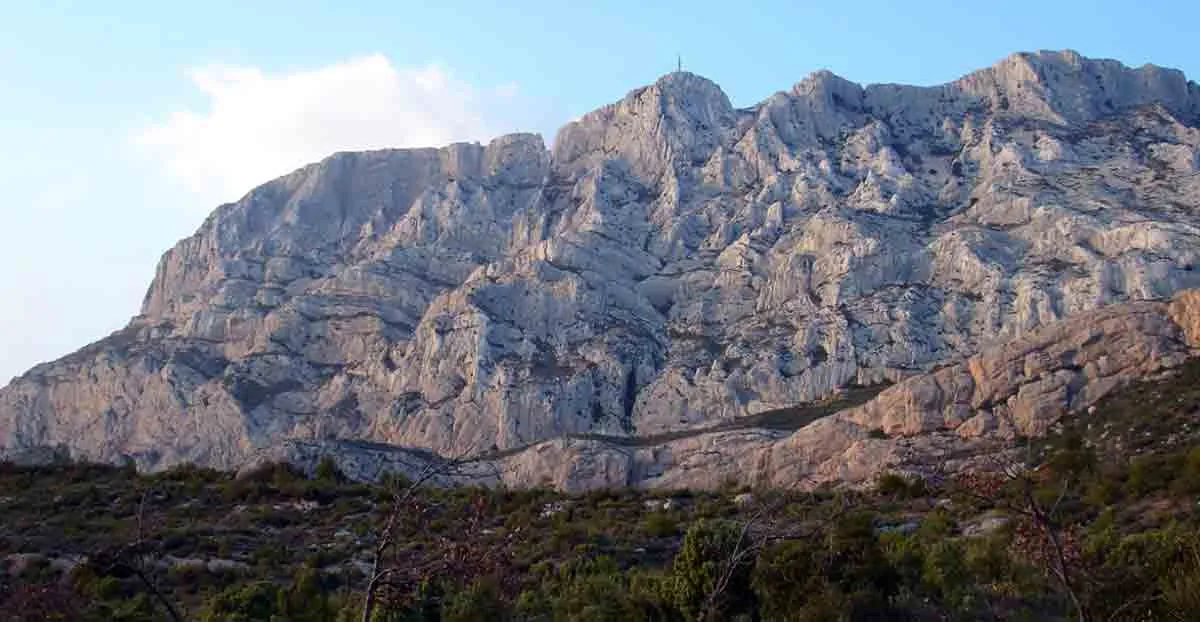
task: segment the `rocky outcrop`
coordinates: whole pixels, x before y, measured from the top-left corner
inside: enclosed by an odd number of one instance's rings
[[[1048,418],[1043,403],[1086,403],[1113,376],[1150,368],[1138,355],[1168,352],[1148,342],[1100,362],[1086,341],[1023,346],[1076,362],[1028,363],[1036,378],[1006,394],[1015,367],[984,364],[980,350],[1033,337],[1042,328],[1117,303],[1162,299],[1199,284],[1200,89],[1177,71],[1087,59],[1070,52],[1019,54],[942,87],[860,86],[822,71],[748,109],[735,109],[716,85],[691,73],[674,73],[562,128],[550,151],[536,135],[511,135],[480,145],[338,154],[259,187],[237,202],[222,206],[197,231],[165,254],[139,314],[126,328],[59,361],[40,365],[0,391],[0,447],[9,455],[61,443],[77,456],[162,468],[185,460],[231,469],[289,438],[293,447],[381,443],[453,455],[511,451],[513,471],[558,482],[693,482],[700,472],[734,468],[786,480],[857,477],[877,462],[902,461],[907,441],[870,438],[869,428],[895,435],[945,425],[948,445],[998,429],[1007,417],[1022,431],[1037,432]],[[790,434],[733,430],[683,438],[653,450],[631,440],[665,432],[693,430],[832,395],[840,386],[900,382],[873,405]],[[1095,321],[1154,335],[1157,312]],[[574,438],[584,435],[632,439],[625,445]],[[1185,330],[1194,335],[1196,321],[1178,313]],[[920,383],[905,379],[949,365]]]
[[[1069,321],[1053,324],[1003,346],[987,349],[963,362],[901,383],[886,390],[872,402],[846,414],[855,422],[888,435],[914,435],[942,429],[960,429],[963,436],[976,437],[1004,425],[1009,435],[1040,436],[1063,412],[1082,409],[1119,386],[1184,362],[1197,342],[1173,318],[1183,319],[1198,310],[1195,290],[1189,290],[1170,305],[1148,302],[1116,305],[1077,315]]]
[[[548,486],[570,491],[625,487],[713,489],[729,484],[808,489],[831,483],[869,485],[883,472],[942,474],[988,465],[1004,454],[1015,436],[1040,437],[1067,413],[1083,413],[1105,396],[1137,380],[1169,371],[1200,352],[1200,341],[1188,328],[1188,319],[1200,316],[1200,290],[1187,290],[1170,302],[1140,302],[1114,305],[1051,324],[1013,342],[989,348],[961,362],[897,383],[866,403],[817,420],[790,434],[778,430],[751,428],[690,434],[662,442],[636,444],[620,438],[554,439],[494,458],[485,456],[439,474],[439,482],[527,487]],[[366,447],[353,443],[321,444],[308,441],[289,441],[261,454],[260,461],[287,461],[312,470],[325,455],[335,457],[343,471],[357,479],[377,479],[389,471],[414,476],[430,464],[431,456],[387,446]]]

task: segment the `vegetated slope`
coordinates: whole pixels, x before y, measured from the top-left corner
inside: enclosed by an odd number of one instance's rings
[[[517,133],[480,145],[338,154],[278,179],[215,211],[196,233],[165,253],[139,314],[123,331],[58,361],[40,365],[0,391],[0,445],[9,455],[63,443],[77,456],[163,468],[183,461],[233,469],[259,449],[290,438],[382,442],[455,455],[513,448],[571,435],[646,436],[712,424],[828,397],[841,386],[899,380],[1111,302],[1164,298],[1197,284],[1200,89],[1175,70],[1083,58],[1071,51],[1015,55],[941,87],[860,86],[822,71],[748,109],[735,109],[717,85],[691,73],[673,73],[563,127],[549,152],[537,136]]]
[[[389,552],[384,568],[396,568],[394,586],[384,591],[383,610],[428,620],[497,619],[699,619],[708,612],[719,619],[756,614],[769,621],[829,615],[912,619],[1071,620],[1080,606],[1092,620],[1188,620],[1200,603],[1200,519],[1196,507],[1200,475],[1200,360],[1195,358],[1165,377],[1132,385],[1099,402],[1091,419],[1072,419],[1021,454],[1031,458],[1020,476],[993,486],[973,476],[928,482],[887,475],[871,491],[794,493],[733,488],[707,492],[602,491],[583,495],[474,488],[423,488],[400,507],[400,546]],[[279,465],[239,478],[189,467],[149,476],[107,466],[63,464],[36,468],[0,466],[0,612],[23,620],[65,611],[67,620],[161,620],[165,608],[136,576],[109,561],[140,538],[145,571],[184,616],[205,620],[239,619],[333,620],[338,612],[356,619],[376,543],[390,507],[389,487],[348,483],[327,466],[312,480]],[[1048,534],[1061,543],[1071,590],[1056,575]],[[1026,513],[1025,485],[1048,518],[1035,522]],[[716,598],[714,568],[732,570]],[[750,551],[730,566],[735,550]]]

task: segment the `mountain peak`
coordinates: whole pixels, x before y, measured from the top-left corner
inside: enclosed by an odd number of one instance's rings
[[[621,100],[587,114],[563,127],[555,140],[554,157],[557,165],[569,166],[588,155],[621,154],[637,169],[645,172],[650,179],[657,179],[675,162],[691,164],[708,155],[734,123],[734,110],[727,95],[715,82],[684,70],[663,75],[652,84],[631,91]]]
[[[655,88],[665,94],[688,94],[719,97],[725,95],[720,86],[706,77],[684,70],[662,74],[649,88]]]
[[[864,90],[862,86],[838,75],[827,69],[821,69],[810,74],[801,81],[793,86],[792,93],[796,96],[812,98],[824,102],[828,105],[850,105],[856,108],[863,98]]]
[[[1020,52],[1012,54],[990,67],[967,75],[952,84],[966,92],[990,100],[1001,112],[1038,118],[1059,123],[1081,123],[1128,109],[1156,103],[1175,113],[1189,116],[1195,114],[1200,105],[1195,89],[1181,71],[1148,64],[1133,69],[1116,60],[1087,58],[1073,50]]]

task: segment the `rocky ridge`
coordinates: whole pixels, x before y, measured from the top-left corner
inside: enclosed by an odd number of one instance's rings
[[[1088,59],[1068,51],[1016,55],[952,83],[934,87],[860,86],[822,71],[750,108],[736,109],[716,85],[690,73],[674,73],[562,128],[550,151],[536,135],[509,135],[481,145],[339,154],[256,188],[240,201],[219,207],[198,231],[165,254],[139,314],[126,328],[65,358],[36,367],[0,391],[0,445],[9,456],[63,443],[76,455],[101,460],[131,459],[151,470],[186,461],[233,469],[263,452],[390,444],[456,455],[524,450],[505,458],[514,468],[568,487],[603,482],[712,483],[728,462],[740,473],[781,483],[856,476],[856,465],[897,463],[905,438],[943,439],[947,447],[1004,435],[1007,426],[1035,434],[1057,413],[1089,402],[1107,383],[1157,369],[1158,363],[1085,357],[1078,369],[1048,366],[1012,395],[1000,389],[1015,376],[1008,366],[970,368],[1001,343],[1048,339],[1037,351],[1054,351],[1045,330],[1076,317],[1119,327],[1100,340],[1108,348],[1132,339],[1170,365],[1186,348],[1164,303],[1150,302],[1199,285],[1200,88],[1175,70]],[[830,396],[849,384],[898,383],[867,404],[788,434],[779,430],[737,430],[685,436],[662,447],[624,451],[605,440],[692,430]],[[1133,302],[1130,313],[1103,309]]]
[[[988,348],[961,362],[896,383],[865,403],[819,419],[791,433],[761,428],[696,433],[659,443],[632,445],[619,439],[553,439],[501,457],[481,459],[445,472],[442,482],[501,484],[516,487],[550,486],[569,491],[625,487],[714,489],[726,484],[811,488],[833,483],[867,486],[884,472],[938,476],[974,468],[992,468],[1006,464],[1014,438],[1043,436],[1064,414],[1085,412],[1106,396],[1134,381],[1170,372],[1200,351],[1200,290],[1186,290],[1168,302],[1138,302],[1113,305],[1046,326],[1016,341]],[[266,450],[245,468],[285,460],[313,472],[321,458],[333,455],[342,471],[359,480],[377,480],[390,471],[414,476],[431,463],[430,455],[390,447],[331,441],[289,441]]]

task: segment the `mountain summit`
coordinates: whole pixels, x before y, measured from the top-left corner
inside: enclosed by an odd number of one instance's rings
[[[1003,343],[1040,343],[1039,353],[1080,334],[1081,346],[1114,348],[1128,329],[1132,352],[1159,357],[1160,365],[1090,349],[1074,368],[1022,363],[1007,387],[1037,370],[1063,382],[1013,425],[1035,434],[1064,412],[1088,404],[1109,385],[1170,365],[1195,345],[1187,337],[1188,306],[1138,307],[1200,285],[1200,89],[1176,70],[1089,59],[1069,51],[1012,55],[995,65],[942,86],[859,85],[822,71],[748,109],[734,109],[717,84],[679,71],[564,126],[549,152],[538,135],[508,134],[487,144],[338,154],[274,180],[217,209],[195,233],[164,254],[139,314],[125,328],[62,359],[35,367],[0,392],[0,448],[12,458],[60,445],[81,457],[158,469],[185,461],[229,469],[285,446],[338,452],[360,440],[457,455],[522,455],[556,480],[638,483],[687,469],[682,448],[664,446],[640,468],[621,446],[748,422],[841,393],[850,386],[902,383],[880,401],[790,435],[750,425],[737,442],[777,443],[772,461],[816,453],[830,438],[865,439],[868,427],[894,435],[919,434],[929,393],[904,394],[935,369],[983,360],[1017,361]],[[977,436],[998,429],[1002,391],[935,425],[951,430],[980,414]],[[720,454],[729,434],[695,442],[690,451]],[[1110,322],[1094,334],[1077,332],[1073,318]],[[815,477],[817,466],[791,469],[794,481]],[[584,461],[577,448],[603,445]],[[1087,363],[1113,372],[1085,374]]]

